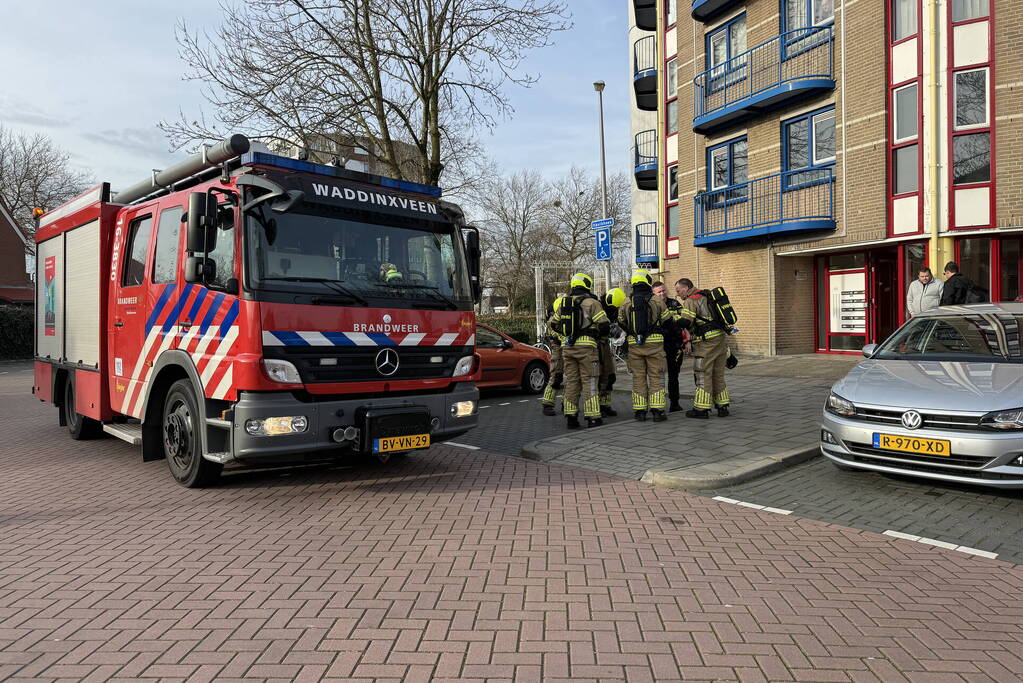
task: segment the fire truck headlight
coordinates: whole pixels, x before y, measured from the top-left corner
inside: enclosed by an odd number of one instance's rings
[[[473,367],[475,357],[470,355],[470,356],[461,357],[454,368],[453,377],[457,377],[466,375],[470,373]]]
[[[451,413],[453,417],[458,418],[468,417],[474,414],[475,408],[475,401],[468,401],[452,402],[451,409]]]
[[[283,383],[301,383],[301,378],[295,365],[288,361],[275,359],[263,359],[262,363],[267,376],[273,381]]]
[[[245,431],[252,436],[272,436],[302,433],[306,431],[308,426],[307,416],[283,416],[281,417],[269,417],[258,419],[250,419],[245,421]]]

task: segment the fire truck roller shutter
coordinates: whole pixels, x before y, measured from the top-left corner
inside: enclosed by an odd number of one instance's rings
[[[66,251],[69,256],[65,269],[66,285],[66,333],[65,356],[68,363],[98,367],[100,359],[100,337],[101,333],[100,302],[101,279],[100,266],[100,222],[96,220],[66,232]]]

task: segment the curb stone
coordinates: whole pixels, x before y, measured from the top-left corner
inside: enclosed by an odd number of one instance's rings
[[[691,465],[680,467],[661,467],[649,469],[641,478],[643,482],[669,488],[694,490],[701,489],[717,489],[736,485],[784,469],[811,459],[819,454],[819,446],[802,447],[763,457],[753,461],[741,456],[714,463]]]

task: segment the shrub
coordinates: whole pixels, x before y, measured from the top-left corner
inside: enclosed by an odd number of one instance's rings
[[[29,307],[12,305],[0,305],[0,360],[32,358],[34,346],[33,339],[33,309]]]
[[[479,322],[490,326],[523,343],[532,344],[536,342],[536,320],[533,313],[518,313],[517,314],[491,315],[481,315],[476,318]]]

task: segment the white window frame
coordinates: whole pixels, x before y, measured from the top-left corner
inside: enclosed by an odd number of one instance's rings
[[[835,117],[835,109],[817,114],[811,117],[810,124],[810,131],[811,137],[809,141],[811,145],[810,156],[811,162],[811,166],[818,166],[830,163],[835,162],[837,154],[837,127]],[[835,129],[835,141],[836,152],[829,157],[817,158],[817,142],[818,138],[816,129],[818,121],[827,118],[831,118],[833,122],[832,125]]]
[[[953,95],[952,99],[953,109],[951,118],[951,122],[956,132],[987,128],[991,127],[991,89],[989,68],[986,66],[981,68],[959,70],[953,73]],[[958,108],[958,76],[963,73],[984,72],[984,94],[985,100],[984,107],[985,117],[984,122],[962,126],[956,124]]]
[[[677,7],[676,3],[669,0],[667,5],[666,20],[666,28],[670,27],[677,24]]]
[[[813,26],[822,26],[834,22],[834,2],[832,2],[832,12],[830,16],[825,19],[817,19],[815,15],[815,4],[814,0],[809,0],[809,9],[811,24]]]
[[[891,4],[892,26],[892,36],[891,38],[893,42],[898,42],[916,35],[920,32],[920,27],[919,4],[918,0],[890,0]],[[899,5],[904,2],[908,2],[912,10],[914,16],[915,30],[902,36],[896,35],[897,22],[897,18],[899,11]]]
[[[677,73],[676,65],[677,63],[677,57],[673,57],[666,62],[666,85],[667,91],[665,94],[665,99],[671,99],[678,96]]]
[[[914,82],[892,90],[892,136],[894,144],[899,144],[903,142],[907,142],[918,138],[919,134],[920,121],[919,100],[919,88],[918,83]],[[916,89],[916,95],[912,100],[914,108],[914,118],[916,130],[912,135],[902,137],[898,137],[898,130],[899,112],[898,101],[899,103],[898,93],[911,88]]]
[[[710,180],[711,178],[711,190],[719,190],[728,187],[728,181],[730,161],[729,157],[731,144],[725,144],[720,147],[711,151],[710,155],[711,161]],[[715,162],[715,157],[720,154],[724,155],[725,161],[725,173],[726,177],[725,184],[721,185],[716,185]]]

